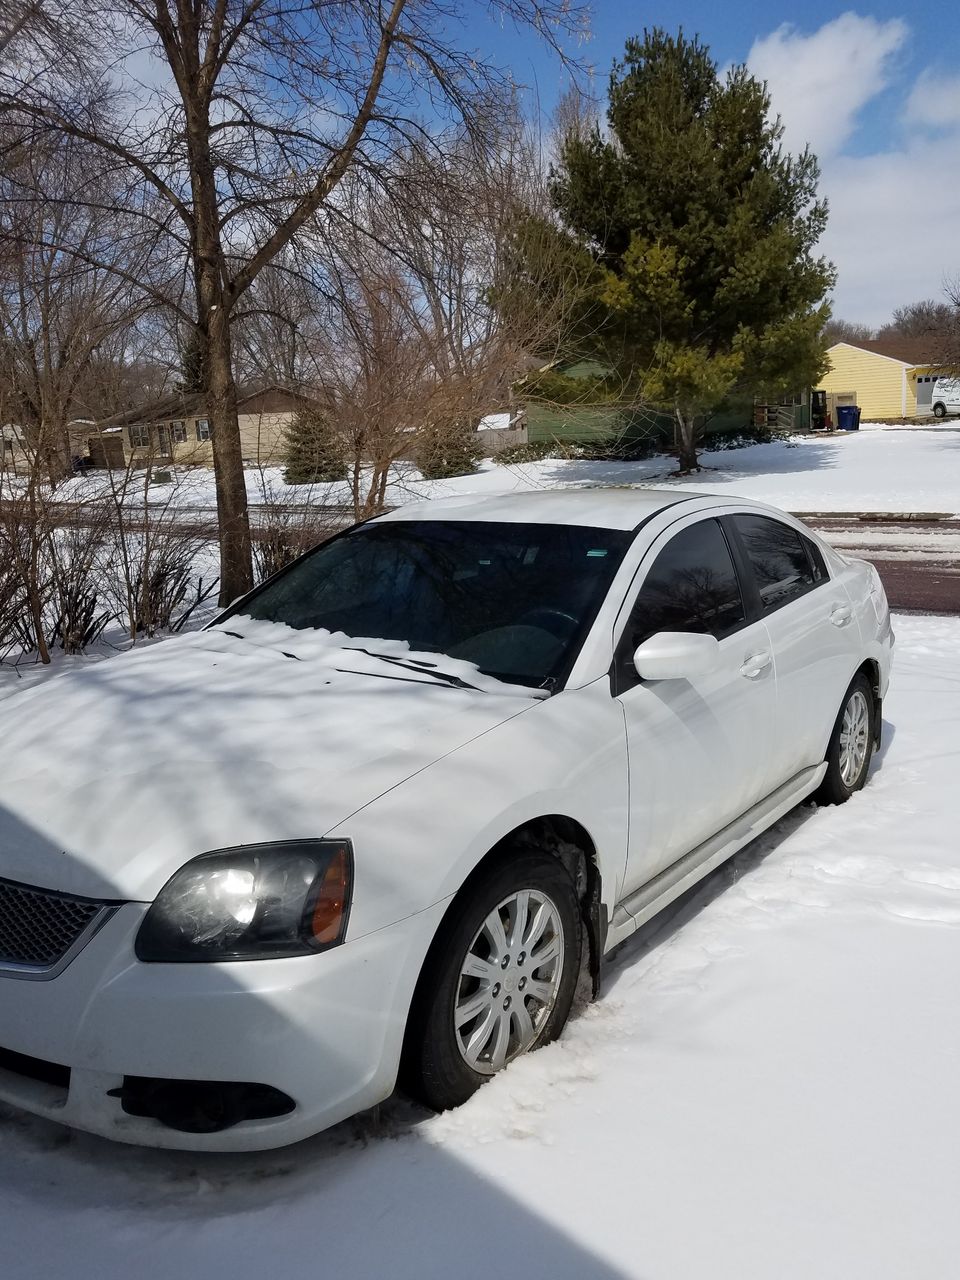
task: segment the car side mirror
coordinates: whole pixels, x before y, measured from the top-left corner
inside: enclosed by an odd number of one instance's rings
[[[665,631],[656,634],[640,645],[634,653],[634,666],[642,680],[694,679],[708,674],[717,669],[720,662],[719,643],[714,636],[703,634]]]

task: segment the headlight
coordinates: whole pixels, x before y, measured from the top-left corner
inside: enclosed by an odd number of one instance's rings
[[[147,912],[136,939],[136,955],[141,961],[168,962],[242,960],[300,956],[320,951],[343,941],[349,909],[353,862],[350,841],[306,840],[249,845],[205,854],[190,861],[171,877]]]

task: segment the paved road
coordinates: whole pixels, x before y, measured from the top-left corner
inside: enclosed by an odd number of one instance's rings
[[[896,610],[960,615],[960,519],[923,520],[915,519],[860,520],[846,516],[805,516],[805,520],[836,548],[869,560],[877,566],[892,608]]]

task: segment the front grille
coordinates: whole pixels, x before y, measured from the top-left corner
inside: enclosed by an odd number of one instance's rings
[[[52,969],[62,960],[104,909],[105,904],[0,879],[0,964],[23,966],[39,970]]]

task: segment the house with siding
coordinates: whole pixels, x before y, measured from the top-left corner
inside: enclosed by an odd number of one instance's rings
[[[213,461],[212,431],[203,394],[179,392],[90,426],[75,441],[76,450],[89,456],[94,466],[116,468],[171,464],[211,466]],[[278,386],[272,386],[242,395],[238,403],[238,416],[243,460],[253,466],[282,463],[286,450],[286,431],[298,409],[311,402],[305,396]]]
[[[923,418],[932,415],[933,384],[939,374],[935,352],[936,338],[891,338],[837,342],[828,349],[829,368],[816,389],[826,391],[828,410],[836,423],[836,406],[858,404],[864,420]]]
[[[530,441],[550,440],[573,441],[589,444],[629,440],[669,440],[673,436],[675,421],[673,414],[653,406],[603,403],[605,391],[599,384],[614,372],[611,367],[590,358],[570,362],[557,362],[531,369],[515,386],[515,393],[522,397],[529,379],[550,372],[574,385],[582,384],[584,390],[581,397],[574,395],[566,403],[537,395],[527,400],[525,410]],[[741,391],[730,396],[706,416],[706,433],[714,435],[741,431],[752,426],[790,431],[810,429],[810,390],[802,389],[795,394],[772,401]]]

